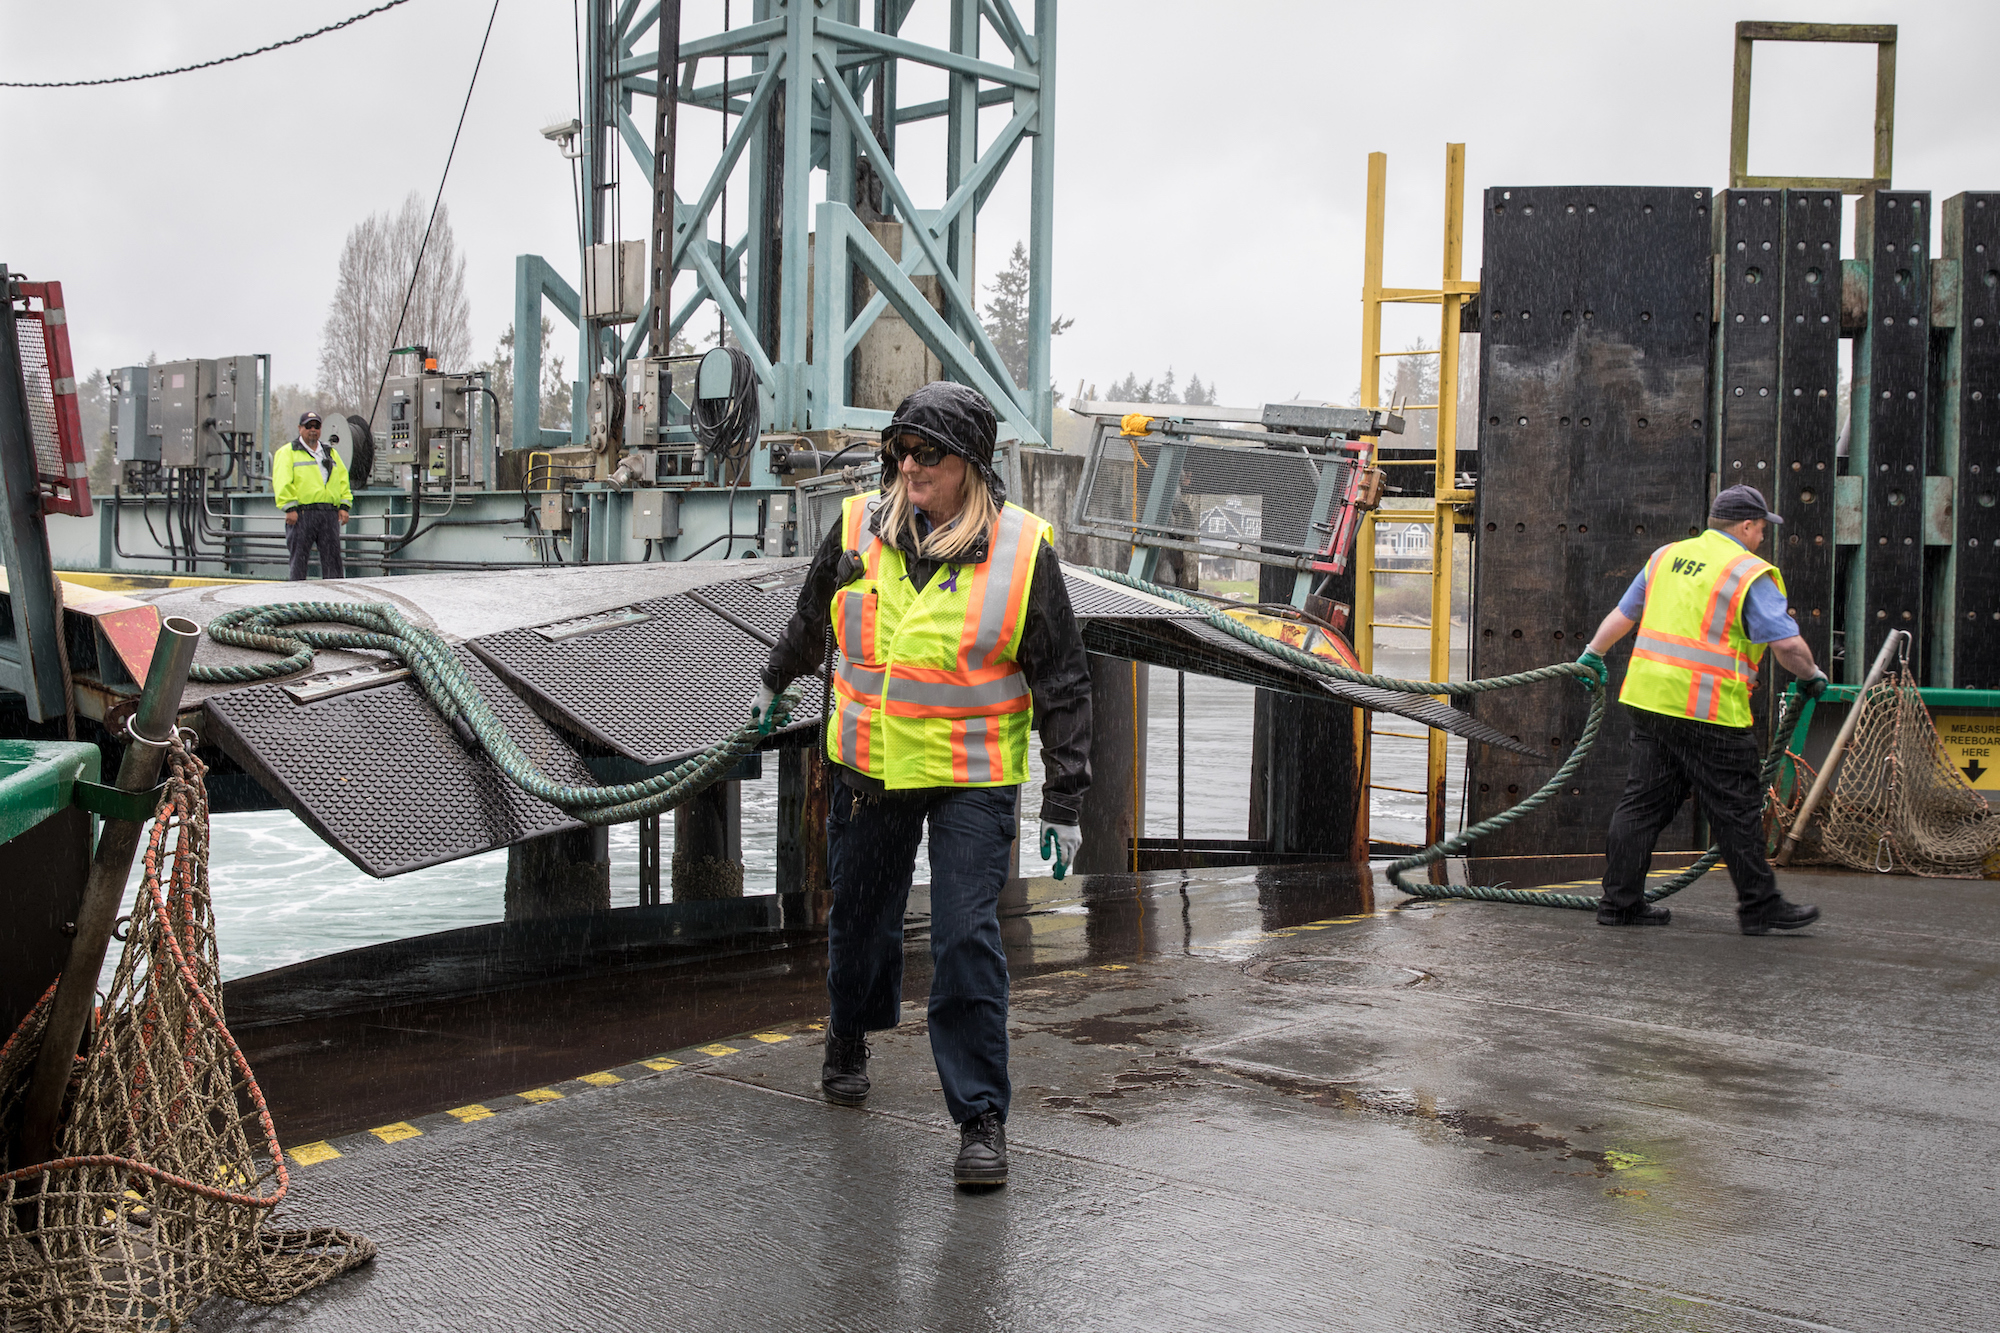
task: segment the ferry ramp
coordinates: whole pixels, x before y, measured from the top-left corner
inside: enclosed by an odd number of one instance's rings
[[[1366,871],[1296,866],[1017,882],[1003,911],[1013,973],[1012,1183],[996,1193],[954,1191],[947,1170],[957,1137],[943,1115],[919,1006],[875,1041],[874,1090],[864,1110],[819,1100],[817,1002],[794,985],[789,1018],[761,998],[755,969],[688,980],[676,998],[678,1045],[595,1065],[602,1034],[577,1033],[569,1076],[440,1110],[424,1103],[289,1149],[295,1167],[283,1218],[355,1227],[381,1243],[375,1263],[283,1307],[204,1306],[203,1330],[560,1329],[1125,1330],[1572,1330],[1991,1329],[2000,1288],[2000,1200],[1990,1162],[2000,1103],[1993,1034],[2000,993],[2000,910],[1989,884],[1787,872],[1786,895],[1823,906],[1823,921],[1797,936],[1741,937],[1720,872],[1675,897],[1670,929],[1599,929],[1585,913],[1463,902],[1378,905]],[[924,995],[921,891],[912,907],[910,999]],[[824,945],[810,931],[775,947],[808,974]],[[644,1050],[649,1018],[627,1013],[626,1050]],[[559,1017],[559,989],[535,1004]]]

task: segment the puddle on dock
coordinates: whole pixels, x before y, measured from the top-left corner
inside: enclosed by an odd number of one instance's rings
[[[231,981],[225,988],[226,1012],[288,1142],[454,1106],[747,1030],[813,1018],[824,1012],[826,895],[789,894],[614,910],[590,915],[475,926],[333,954]],[[1154,955],[1246,951],[1272,933],[1373,912],[1373,876],[1366,866],[1329,864],[1155,872],[1012,881],[1001,897],[1002,935],[1017,988],[1076,968],[1127,965]],[[931,971],[923,934],[929,900],[920,885],[910,899],[905,997],[924,996]]]

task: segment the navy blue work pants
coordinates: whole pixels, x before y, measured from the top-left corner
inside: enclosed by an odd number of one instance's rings
[[[1739,919],[1755,923],[1782,901],[1767,855],[1763,815],[1765,790],[1761,778],[1761,756],[1750,728],[1734,728],[1632,708],[1627,710],[1632,721],[1631,756],[1626,787],[1608,830],[1602,904],[1625,915],[1639,908],[1656,840],[1692,792],[1702,807],[1737,891]]]
[[[322,579],[344,579],[344,570],[341,546],[341,528],[337,509],[329,505],[322,508],[301,508],[297,522],[286,527],[290,582],[308,580],[310,559],[314,550],[318,551]]]
[[[1010,1103],[1007,1023],[1009,979],[996,906],[1010,871],[1018,802],[1018,787],[942,788],[911,792],[861,793],[841,781],[832,795],[828,824],[833,901],[830,909],[828,985],[832,1030],[848,1038],[899,1024],[904,955],[903,924],[919,843],[929,822],[932,978],[928,1010],[929,1035],[948,1111],[957,1125],[990,1110],[1005,1119]]]

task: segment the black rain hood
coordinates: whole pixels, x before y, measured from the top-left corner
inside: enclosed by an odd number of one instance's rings
[[[903,400],[884,432],[883,466],[891,469],[885,442],[903,433],[915,434],[967,460],[984,480],[996,505],[1006,503],[1006,487],[993,466],[998,420],[991,402],[979,391],[955,382],[939,381],[921,387]]]

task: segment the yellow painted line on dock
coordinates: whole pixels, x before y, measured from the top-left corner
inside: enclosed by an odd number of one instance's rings
[[[682,1062],[673,1059],[661,1057],[661,1058],[640,1061],[645,1067],[660,1072],[664,1072],[679,1067]]]
[[[472,1104],[450,1109],[446,1113],[462,1123],[469,1123],[491,1117],[496,1113],[482,1104]]]
[[[751,1039],[767,1044],[774,1044],[790,1040],[790,1034],[767,1032],[749,1034]]]
[[[545,1087],[530,1090],[517,1094],[520,1098],[533,1103],[539,1103],[562,1099],[565,1095],[550,1088]]]
[[[738,1053],[738,1048],[731,1047],[720,1043],[715,1043],[695,1048],[702,1053],[714,1057],[722,1057]]]
[[[398,1122],[375,1128],[367,1131],[386,1144],[393,1143],[420,1136],[424,1132],[407,1122]]]
[[[825,1031],[825,1023],[811,1023],[806,1025],[807,1031]]]
[[[295,1146],[287,1151],[295,1163],[304,1166],[308,1166],[339,1158],[342,1154],[324,1141],[316,1141]]]
[[[1113,971],[1129,970],[1129,965],[1117,964],[1107,964],[1105,965],[1100,965],[1100,970]]]
[[[1088,974],[1079,969],[1072,969],[1054,972],[1045,975],[1051,977],[1081,977]]]
[[[609,1086],[622,1083],[623,1079],[616,1075],[608,1072],[597,1072],[580,1076],[577,1081],[596,1086]]]

